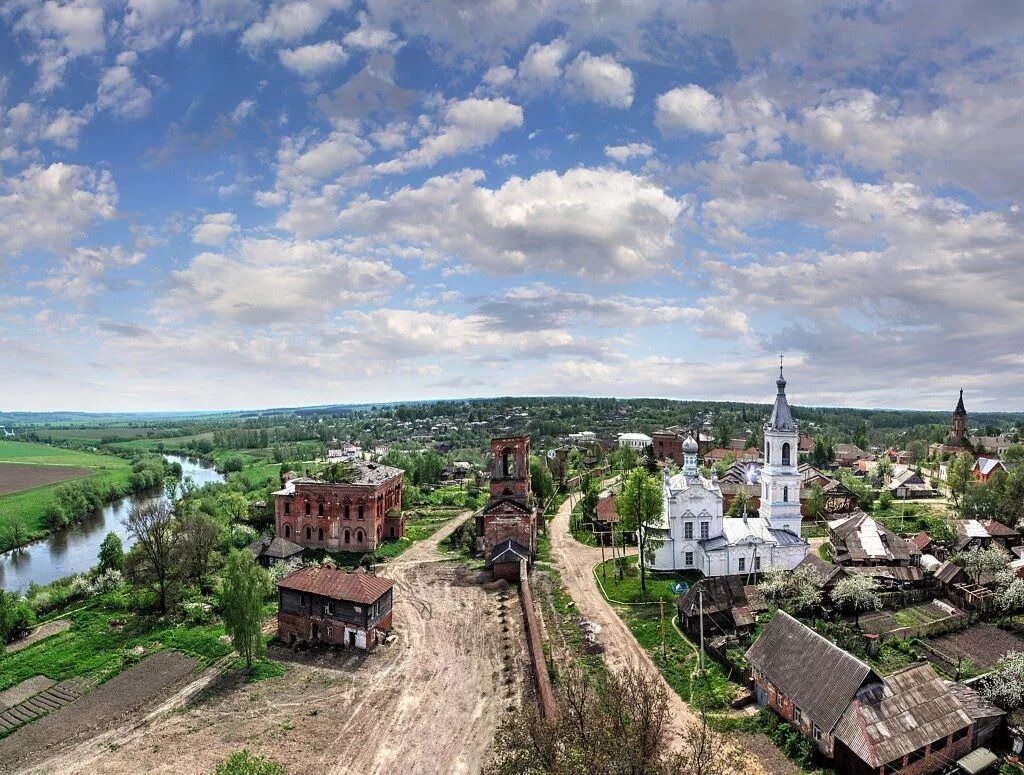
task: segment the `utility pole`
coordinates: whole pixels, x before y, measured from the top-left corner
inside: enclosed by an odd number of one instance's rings
[[[698,586],[699,602],[699,611],[700,629],[699,627],[700,639],[699,670],[702,674],[704,667],[704,633],[703,610],[703,590],[702,586]]]
[[[666,637],[664,615],[664,598],[659,600],[660,608],[661,628],[662,652],[663,660],[667,659],[666,650]]]

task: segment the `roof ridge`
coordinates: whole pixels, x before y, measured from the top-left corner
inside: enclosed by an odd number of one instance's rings
[[[873,674],[874,670],[866,663],[861,660],[855,655],[839,646],[834,642],[824,636],[813,628],[809,627],[785,611],[780,609],[776,616],[781,615],[786,617],[795,623],[806,629],[819,639],[838,651],[852,659]]]

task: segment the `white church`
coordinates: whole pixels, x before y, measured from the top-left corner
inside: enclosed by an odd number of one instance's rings
[[[650,567],[660,571],[699,570],[706,576],[724,576],[756,573],[774,566],[791,571],[805,558],[809,544],[801,538],[800,490],[801,480],[797,466],[798,432],[785,393],[786,382],[780,366],[775,403],[769,420],[764,429],[764,466],[761,472],[761,490],[759,516],[728,518],[723,516],[723,496],[715,475],[709,480],[699,473],[697,462],[698,444],[691,436],[683,443],[684,463],[682,472],[670,477],[666,469],[663,485],[664,508],[660,523],[645,526],[650,537],[661,540]]]

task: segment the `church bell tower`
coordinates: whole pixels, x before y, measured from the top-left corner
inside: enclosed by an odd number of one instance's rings
[[[780,368],[775,401],[769,421],[764,427],[764,466],[761,473],[761,494],[759,514],[769,522],[771,528],[786,530],[799,537],[801,533],[800,490],[801,479],[798,469],[798,427],[793,418],[785,391],[786,385],[780,356]]]

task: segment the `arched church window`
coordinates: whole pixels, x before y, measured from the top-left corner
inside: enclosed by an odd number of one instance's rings
[[[286,538],[290,538],[291,534],[291,526],[287,524],[285,524],[284,529],[284,537]]]
[[[512,478],[516,475],[515,472],[516,465],[515,454],[512,448],[506,447],[502,452],[502,474],[504,478]]]
[[[790,465],[791,456],[790,445],[788,442],[783,444],[782,451],[782,465],[786,466]]]
[[[770,465],[771,461],[771,443],[767,441],[766,445],[765,456],[765,463]]]
[[[306,527],[305,533],[306,539],[307,540],[311,540],[311,529],[310,527]]]
[[[351,541],[351,535],[350,530],[345,529],[344,534],[344,543],[348,545]]]
[[[319,528],[318,531],[318,541],[323,541],[324,539],[324,533],[323,528]]]
[[[311,504],[308,500],[306,501],[305,502],[305,515],[310,517],[311,513]]]
[[[788,495],[789,493],[788,486],[783,487],[783,501],[784,503],[788,503]]]
[[[286,515],[290,515],[290,501],[285,500],[284,505],[284,514]]]

